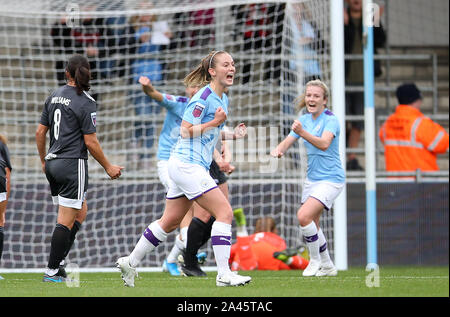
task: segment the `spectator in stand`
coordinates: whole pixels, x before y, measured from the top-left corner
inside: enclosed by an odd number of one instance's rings
[[[319,33],[311,20],[310,13],[303,3],[296,3],[292,5],[291,3],[293,11],[288,18],[289,25],[292,32],[292,44],[291,46],[292,54],[302,54],[302,59],[300,57],[290,61],[290,69],[303,74],[303,85],[310,81],[321,78],[321,69],[317,50],[324,49],[324,41],[319,38]]]
[[[80,22],[74,21],[73,25],[67,23],[67,17],[64,17],[53,25],[51,32],[55,53],[62,55],[66,55],[57,60],[55,64],[58,85],[66,85],[65,64],[69,55],[78,54],[86,56],[89,60],[93,86],[97,83],[100,78],[99,74],[100,66],[100,60],[114,53],[114,43],[115,39],[114,35],[108,27],[106,27],[104,18],[89,16],[83,16]],[[80,9],[87,12],[96,10],[96,5],[86,5]],[[98,98],[97,94],[91,93],[96,101]]]
[[[172,20],[174,31],[173,39],[169,46],[169,50],[175,50],[186,49],[191,54],[203,54],[207,51],[210,51],[215,45],[215,30],[214,21],[215,9],[207,5],[211,3],[211,0],[191,0],[192,3],[196,5],[203,4],[206,9],[188,12],[178,12],[173,15]]]
[[[211,45],[214,45],[215,28],[213,24],[214,22],[214,8],[210,8],[208,9],[195,11],[189,13],[189,19],[190,25],[196,27],[191,33],[191,40],[190,44],[191,48],[198,48],[201,50],[208,50],[208,51],[212,49]]]
[[[346,0],[348,7],[344,12],[344,30],[345,54],[359,55],[363,54],[363,40],[362,35],[363,31],[362,18],[362,0]],[[364,82],[363,65],[363,60],[354,60],[345,62],[346,86],[351,87],[363,86]],[[346,92],[346,115],[364,115],[364,92],[356,92]],[[347,132],[347,148],[357,148],[359,144],[361,132],[363,125],[363,121],[354,121],[348,123]],[[376,54],[378,48],[382,48],[386,40],[386,35],[380,21],[380,25],[373,28],[374,34],[374,49]],[[347,160],[347,170],[363,170],[356,157],[356,153],[349,153]],[[382,72],[380,62],[375,60],[374,72],[376,77],[380,76]]]
[[[232,14],[236,20],[236,26],[235,33],[241,33],[244,39],[243,49],[247,56],[254,56],[254,54],[260,54],[262,59],[264,55],[281,54],[281,47],[285,4],[263,4],[251,4],[232,6]],[[264,80],[270,80],[279,81],[281,73],[281,60],[277,58],[271,58],[264,63]],[[253,60],[244,59],[242,73],[242,84],[249,83],[252,70]]]
[[[399,104],[393,114],[389,116],[379,131],[379,137],[385,148],[385,162],[387,171],[415,171],[418,169],[422,171],[435,171],[439,170],[437,162],[437,155],[444,153],[449,149],[449,135],[444,128],[427,117],[420,110],[422,103],[422,97],[420,91],[414,83],[400,85],[396,91]]]
[[[138,57],[130,60],[131,73],[130,80],[132,85],[137,84],[141,76],[148,77],[155,86],[160,85],[164,79],[163,74],[163,65],[159,58],[163,43],[167,44],[172,36],[171,32],[166,21],[157,21],[157,17],[149,12],[153,6],[151,3],[145,2],[141,3],[142,14],[131,17],[129,25],[126,29],[121,39],[121,46],[127,51],[124,51],[127,56],[136,54],[149,55],[152,57]],[[160,113],[161,107],[151,98],[144,93],[140,88],[137,87],[130,92],[136,115],[149,117]],[[139,121],[135,122],[135,146],[150,149],[153,147],[156,138],[154,128],[154,124],[148,117],[145,121]],[[149,159],[154,153],[140,154],[140,159]]]

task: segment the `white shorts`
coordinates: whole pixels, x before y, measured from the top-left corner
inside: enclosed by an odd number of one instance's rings
[[[159,160],[157,163],[157,170],[160,182],[162,183],[165,188],[166,193],[168,192],[169,186],[169,182],[170,180],[168,170],[168,161],[166,160]]]
[[[334,201],[342,191],[346,183],[335,183],[324,181],[312,182],[314,181],[305,180],[303,188],[302,195],[301,203],[304,204],[309,197],[313,197],[321,202],[328,211],[330,209]]]
[[[6,192],[2,192],[1,194],[0,192],[0,202],[5,201],[7,196],[6,194],[8,194]]]
[[[169,189],[167,193],[167,199],[173,199],[185,196],[190,200],[192,200],[217,187],[217,185],[207,170],[203,167],[197,164],[185,163],[176,158],[171,156],[168,162],[169,185]]]

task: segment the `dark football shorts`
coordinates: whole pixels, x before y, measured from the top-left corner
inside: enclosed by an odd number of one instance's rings
[[[45,167],[47,180],[49,181],[53,203],[66,207],[81,209],[88,187],[88,167],[87,160],[81,159],[55,159],[46,161]]]
[[[213,160],[212,159],[212,163],[211,163],[209,172],[211,177],[213,178],[217,185],[219,185],[223,184],[227,182],[227,178],[224,172],[220,171],[220,169],[217,163]]]
[[[6,195],[7,191],[6,186],[6,177],[3,177],[0,172],[0,202],[7,200],[6,199]]]

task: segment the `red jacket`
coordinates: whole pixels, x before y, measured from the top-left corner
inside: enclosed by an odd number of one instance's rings
[[[387,171],[414,171],[418,169],[425,171],[435,171],[439,170],[437,163],[437,154],[445,153],[449,147],[449,135],[442,126],[441,126],[422,114],[418,109],[408,105],[399,105],[394,113],[388,117],[386,121],[382,126],[379,132],[380,141],[385,145],[385,162]]]

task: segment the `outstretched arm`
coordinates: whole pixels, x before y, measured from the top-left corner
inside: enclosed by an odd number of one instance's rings
[[[145,76],[140,76],[139,81],[139,82],[142,86],[143,91],[150,97],[158,102],[162,102],[163,100],[163,96],[159,91],[154,88],[149,78]]]
[[[281,158],[286,152],[297,140],[298,139],[290,135],[288,135],[276,148],[272,150],[270,154],[274,157],[277,158]]]

